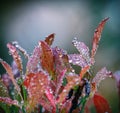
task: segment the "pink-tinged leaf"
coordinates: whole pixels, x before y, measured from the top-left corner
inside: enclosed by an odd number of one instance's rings
[[[92,83],[95,83],[97,87],[98,85],[99,87],[100,82],[108,77],[113,77],[113,75],[111,71],[108,71],[105,67],[103,68],[98,72],[94,78],[93,77]]]
[[[55,71],[57,75],[57,76],[61,75],[61,74],[65,69],[67,72],[71,72],[73,70],[70,64],[69,65],[69,61],[66,51],[63,50],[58,48],[59,47],[56,47],[52,49],[54,58]],[[59,77],[58,78],[59,80]],[[57,81],[58,81],[58,80],[57,79]]]
[[[120,71],[116,71],[113,75],[116,80],[117,86],[119,86],[120,84]]]
[[[7,46],[9,49],[9,51],[13,58],[16,64],[18,69],[20,70],[18,71],[22,71],[23,67],[22,64],[22,60],[19,54],[18,53],[18,52],[15,46],[14,46],[10,43],[8,43]]]
[[[97,113],[112,113],[112,112],[108,103],[106,99],[102,96],[96,93],[95,93],[93,97],[93,100]]]
[[[48,113],[48,111],[51,112],[52,111],[52,107],[51,107],[49,102],[46,101],[46,99],[40,98],[39,100],[39,104],[44,107],[45,110],[47,110],[47,112]]]
[[[116,71],[113,75],[115,77],[118,90],[118,94],[120,97],[120,71]],[[119,101],[120,103],[120,99],[119,97]]]
[[[54,40],[55,34],[53,33],[54,34],[50,34],[50,35],[46,37],[45,42],[49,45],[51,46]]]
[[[38,66],[37,68],[39,61],[39,59],[41,54],[41,50],[40,46],[36,46],[38,47],[34,47],[36,48],[34,49],[32,54],[28,59],[27,66],[26,67],[27,73],[26,71],[27,74],[32,72],[36,72],[38,69],[37,70]]]
[[[0,102],[3,102],[10,105],[14,105],[18,107],[21,107],[18,105],[18,101],[17,100],[13,100],[7,97],[0,97]]]
[[[89,60],[89,49],[83,42],[79,42],[75,37],[74,40],[72,42],[75,47],[76,47],[79,52],[83,57],[84,59]]]
[[[13,41],[12,44],[25,56],[28,60],[29,56],[26,50],[19,45],[17,41]]]
[[[48,87],[49,83],[50,83],[49,78],[49,76],[42,72],[37,72],[39,73],[31,73],[27,75],[25,79],[23,84],[25,84],[23,85],[27,88],[28,94],[28,105],[27,107],[28,111],[32,111],[35,107],[38,103],[39,105],[39,100],[42,99],[45,93],[46,87]]]
[[[83,67],[87,65],[90,65],[90,60],[89,49],[83,42],[79,42],[75,37],[74,40],[72,42],[75,47],[76,47],[79,52],[79,54],[77,54],[69,55],[69,59],[70,63],[74,63],[72,64],[77,65]]]
[[[54,65],[53,54],[52,50],[48,44],[46,42],[42,41],[39,43],[41,47],[41,52],[40,59],[42,68],[47,71],[54,81],[56,79]]]
[[[66,101],[66,98],[70,90],[70,89],[74,88],[74,86],[78,85],[80,83],[80,79],[78,75],[73,74],[71,75],[66,76],[67,80],[67,84],[59,95],[59,97],[57,101],[60,105],[61,104]]]
[[[17,83],[16,82],[15,78],[14,80],[14,76],[12,70],[12,69],[9,64],[4,61],[1,59],[0,58],[0,62],[3,66],[7,72],[9,76],[15,87],[18,92],[20,93],[20,89]]]
[[[53,93],[52,88],[51,90],[49,86],[47,89],[46,87],[45,94],[50,103],[53,108],[52,112],[53,110],[55,113],[56,109],[56,101],[54,96]]]
[[[89,70],[90,66],[87,66],[83,68],[82,69],[80,73],[80,81],[82,79],[85,73]]]
[[[88,65],[89,65],[86,61],[82,56],[83,55],[75,54],[70,54],[69,57],[69,62],[73,64],[73,65],[77,65],[83,68],[87,66]]]
[[[56,89],[55,94],[57,95],[62,85],[64,77],[65,77],[66,69],[64,69],[57,77]]]
[[[96,53],[98,46],[101,36],[101,34],[103,30],[105,24],[109,18],[105,18],[105,19],[101,21],[97,28],[95,30],[92,44],[91,57],[93,61],[91,62],[94,63],[94,57]]]

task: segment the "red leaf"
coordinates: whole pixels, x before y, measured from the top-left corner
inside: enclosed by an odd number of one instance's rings
[[[109,18],[105,18],[105,19],[101,21],[97,28],[95,30],[93,40],[91,53],[91,57],[93,61],[91,62],[94,63],[94,57],[96,53],[98,46],[98,44],[100,40],[102,31],[104,26],[106,22]]]
[[[43,98],[46,88],[47,87],[48,87],[50,81],[49,80],[49,76],[42,72],[37,72],[39,73],[31,73],[27,75],[24,81],[24,86],[26,86],[29,96],[28,94],[28,105],[27,107],[28,111],[32,111],[37,104],[39,104],[39,100]]]
[[[49,45],[51,46],[54,40],[54,38],[55,34],[53,33],[54,34],[50,34],[50,35],[46,37],[45,42]]]
[[[10,54],[12,55],[14,60],[16,64],[18,69],[20,70],[18,71],[22,71],[22,67],[23,69],[22,64],[22,60],[19,54],[18,53],[18,52],[15,46],[14,46],[10,43],[8,43],[7,46],[9,49]]]
[[[52,78],[52,79],[56,79],[55,75],[54,62],[53,57],[53,53],[51,49],[47,43],[43,41],[41,41],[40,44],[42,51],[41,52],[40,59],[42,67],[42,68],[46,70]]]
[[[93,97],[94,104],[96,109],[97,113],[112,113],[112,112],[106,99],[100,95],[95,93]]]

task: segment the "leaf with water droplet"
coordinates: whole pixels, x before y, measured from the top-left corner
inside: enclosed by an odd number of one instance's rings
[[[14,105],[18,107],[21,107],[18,105],[18,101],[17,100],[13,100],[7,97],[0,97],[0,102],[3,102],[10,105]]]
[[[50,77],[43,72],[39,72],[37,73],[31,73],[27,75],[25,79],[23,85],[24,83],[24,85],[27,89],[28,94],[28,98],[27,99],[28,103],[27,107],[28,111],[34,111],[32,110],[36,107],[35,106],[39,104],[41,102],[38,100],[42,99],[42,98],[44,95],[46,88],[47,86],[48,88],[49,82],[50,84],[49,78]],[[41,84],[42,83],[44,84]]]
[[[9,64],[4,61],[1,59],[0,58],[0,62],[3,66],[7,72],[15,87],[18,92],[20,93],[20,89],[17,83],[16,82],[15,78],[14,80],[14,76],[12,70],[12,69]]]
[[[96,53],[98,46],[101,36],[101,34],[103,30],[105,24],[109,18],[105,18],[105,19],[101,21],[97,28],[95,30],[93,38],[92,46],[91,55],[92,63],[94,63],[94,57]]]
[[[0,80],[0,96],[3,97],[9,97],[8,89],[7,88],[4,84],[2,80]]]
[[[13,58],[17,66],[17,67],[19,70],[21,72],[23,68],[22,64],[22,60],[19,54],[18,53],[18,52],[15,46],[10,43],[8,43],[7,46],[9,49],[9,51]]]
[[[53,93],[52,89],[49,87],[47,87],[45,91],[45,94],[50,103],[53,108],[52,111],[55,112],[56,110],[56,101],[54,96]]]
[[[107,101],[104,97],[99,94],[95,93],[93,97],[93,100],[96,110],[97,113],[112,113],[112,112],[109,105]]]
[[[37,65],[38,65],[41,53],[41,50],[40,46],[36,46],[38,47],[34,47],[36,48],[34,49],[32,54],[28,59],[27,65],[26,68],[26,72],[27,74],[33,72],[35,72],[37,69]]]
[[[69,57],[69,62],[75,64],[73,65],[77,65],[83,68],[87,66],[88,65],[90,65],[90,60],[89,49],[83,42],[79,42],[76,38],[73,40],[73,45],[76,47],[79,52],[79,54],[70,54]]]
[[[47,71],[54,81],[56,79],[54,65],[53,53],[51,48],[50,47],[46,42],[42,41],[38,44],[40,44],[41,50],[40,60],[42,68]]]
[[[17,41],[13,41],[12,44],[25,56],[25,58],[27,58],[28,60],[29,56],[29,55],[26,50],[19,45]]]
[[[93,78],[92,83],[95,83],[97,87],[98,85],[99,87],[100,82],[108,77],[113,77],[113,76],[112,72],[107,70],[106,67],[102,68],[101,70],[97,72],[96,76]]]

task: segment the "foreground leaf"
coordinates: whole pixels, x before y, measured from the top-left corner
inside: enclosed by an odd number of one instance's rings
[[[96,93],[95,92],[93,99],[93,100],[97,113],[112,113],[112,112],[106,99],[102,96]]]
[[[24,85],[27,89],[28,93],[28,97],[27,101],[28,99],[28,104],[27,108],[29,112],[33,111],[36,105],[38,105],[40,101],[39,100],[43,98],[45,91],[49,84],[49,78],[48,78],[49,76],[42,72],[37,72],[39,73],[31,73],[27,75],[24,81]]]

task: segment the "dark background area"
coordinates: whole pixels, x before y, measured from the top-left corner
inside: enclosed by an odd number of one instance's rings
[[[74,37],[77,37],[81,41],[82,41],[91,48],[92,39],[94,31],[100,21],[106,17],[110,17],[109,21],[106,23],[99,46],[96,57],[96,62],[94,68],[94,74],[100,69],[105,66],[109,70],[114,72],[120,69],[120,32],[119,28],[120,24],[120,0],[82,0],[54,1],[38,0],[34,1],[30,0],[24,0],[9,1],[1,0],[0,3],[0,57],[6,61],[10,64],[12,60],[11,56],[9,56],[8,51],[6,44],[13,41],[18,41],[20,45],[28,51],[28,53],[31,53],[33,49],[39,40],[43,40],[45,36],[46,36],[52,33],[56,33],[56,37],[53,46],[58,46],[68,51],[68,53],[73,53],[77,52],[71,42]],[[115,81],[110,79],[107,79],[101,83],[100,87],[100,91],[107,99],[112,107],[112,110],[116,113],[118,112],[118,98],[116,86]],[[5,71],[0,64],[0,74],[2,75]]]

